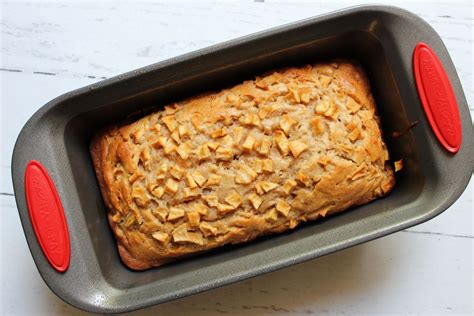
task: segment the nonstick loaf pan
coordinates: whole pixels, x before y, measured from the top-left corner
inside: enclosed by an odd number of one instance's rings
[[[13,152],[12,173],[16,200],[26,238],[36,265],[45,282],[63,300],[83,310],[102,313],[125,312],[161,303],[279,269],[380,237],[423,222],[443,212],[459,197],[467,185],[474,166],[473,130],[468,106],[453,64],[441,39],[429,25],[417,16],[398,8],[382,6],[364,6],[348,9],[298,22],[230,41],[162,62],[65,94],[49,102],[34,114],[21,131]],[[226,87],[278,67],[329,60],[334,58],[351,58],[360,62],[368,74],[381,118],[384,135],[392,160],[403,160],[404,168],[398,172],[394,191],[387,197],[318,222],[308,224],[292,232],[260,239],[247,244],[226,247],[156,269],[138,272],[126,268],[119,258],[89,154],[89,145],[93,134],[110,123],[140,116],[171,102],[205,91]]]

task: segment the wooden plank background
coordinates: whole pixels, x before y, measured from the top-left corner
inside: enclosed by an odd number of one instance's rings
[[[361,3],[354,1],[280,3],[267,1],[137,3],[112,1],[102,2],[82,2],[58,1],[45,3],[38,1],[1,4],[0,38],[1,42],[0,78],[1,108],[0,198],[1,248],[0,254],[1,274],[0,310],[2,315],[80,315],[84,314],[62,302],[44,284],[35,267],[24,238],[14,200],[10,174],[11,151],[19,131],[28,118],[47,101],[63,93],[106,78],[210,45],[265,29]],[[285,315],[359,315],[376,314],[468,315],[474,314],[473,273],[473,197],[474,189],[472,180],[465,193],[449,210],[429,222],[387,237],[280,271],[141,311],[135,315],[215,315],[219,314],[244,315],[280,314]],[[423,17],[441,36],[451,54],[473,114],[473,5],[471,1],[377,1],[407,9]]]

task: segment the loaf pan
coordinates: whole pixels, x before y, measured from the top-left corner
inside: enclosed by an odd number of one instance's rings
[[[453,64],[441,39],[427,23],[415,15],[395,7],[379,6],[363,6],[343,10],[247,36],[181,56],[121,75],[63,95],[49,102],[34,114],[22,130],[15,145],[12,162],[12,173],[16,202],[27,241],[38,270],[50,289],[66,302],[81,309],[98,313],[113,313],[129,311],[165,302],[279,269],[384,236],[428,220],[444,211],[463,193],[473,170],[473,132],[469,109]],[[226,247],[155,269],[139,272],[126,268],[119,258],[89,154],[89,145],[94,132],[111,123],[141,116],[167,104],[201,92],[223,88],[275,68],[330,60],[334,58],[351,58],[361,63],[368,75],[381,119],[384,135],[392,160],[403,160],[404,168],[396,174],[396,188],[389,196],[321,221],[307,224],[291,232],[259,239],[247,244]]]

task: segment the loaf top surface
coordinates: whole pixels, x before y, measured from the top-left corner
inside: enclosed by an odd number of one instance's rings
[[[109,221],[118,241],[120,253],[126,264],[135,269],[141,269],[159,265],[176,257],[209,249],[228,243],[238,243],[272,232],[278,232],[293,228],[302,222],[365,203],[390,191],[394,184],[393,172],[388,164],[388,153],[382,138],[374,103],[366,77],[360,67],[350,62],[342,61],[279,70],[220,92],[192,98],[166,107],[131,124],[109,128],[95,137],[90,148],[100,185],[109,214]]]

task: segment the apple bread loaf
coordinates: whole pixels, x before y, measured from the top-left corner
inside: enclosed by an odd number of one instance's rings
[[[116,237],[121,258],[129,268],[140,270],[158,266],[182,256],[197,253],[230,243],[234,244],[248,241],[265,234],[281,232],[295,228],[299,223],[312,220],[362,204],[387,194],[393,188],[395,182],[386,147],[382,138],[379,120],[366,76],[359,66],[349,61],[339,61],[278,70],[228,89],[172,104],[131,124],[109,127],[94,137],[91,146],[92,158],[109,217],[109,222]]]

